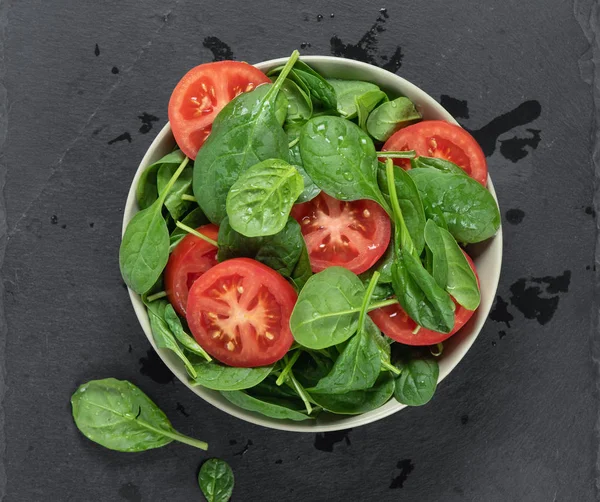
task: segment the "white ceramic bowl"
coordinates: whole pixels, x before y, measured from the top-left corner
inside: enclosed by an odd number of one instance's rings
[[[322,413],[316,420],[300,422],[278,420],[238,408],[215,391],[189,385],[187,374],[181,361],[169,350],[157,348],[153,339],[147,313],[139,295],[129,289],[129,294],[137,317],[150,343],[164,362],[180,381],[198,396],[223,411],[248,422],[275,429],[312,433],[347,429],[370,423],[391,415],[406,407],[393,399],[378,409],[357,416],[343,416]],[[488,315],[494,299],[500,274],[502,255],[502,229],[500,228],[495,237],[477,245],[470,246],[469,251],[477,267],[480,280],[481,302],[479,309],[467,324],[444,344],[444,352],[440,360],[439,382],[445,379],[465,355],[476,339]],[[392,95],[404,95],[413,101],[426,120],[443,120],[456,124],[455,119],[435,100],[413,84],[392,73],[365,63],[347,59],[325,56],[306,56],[301,59],[326,77],[362,80],[373,82]],[[168,122],[149,147],[137,170],[130,188],[124,212],[123,231],[138,209],[135,194],[137,185],[144,169],[171,151],[175,144]],[[265,72],[286,62],[287,58],[281,58],[260,63],[255,66]],[[496,199],[492,181],[488,176],[488,188]],[[438,392],[444,392],[442,387]]]

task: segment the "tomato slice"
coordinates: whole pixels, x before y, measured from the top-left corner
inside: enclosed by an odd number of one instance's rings
[[[357,274],[364,272],[374,265],[387,249],[390,240],[391,228],[389,217],[383,208],[371,200],[340,201],[322,192],[317,197],[308,202],[294,206],[291,215],[299,222],[306,243],[313,272],[319,272],[330,266],[342,266]]]
[[[453,162],[462,168],[470,176],[486,187],[488,173],[485,155],[476,140],[465,130],[459,126],[443,121],[423,121],[400,130],[393,134],[383,146],[381,151],[400,151],[415,150],[417,156],[425,156],[441,158]],[[410,161],[406,159],[393,159],[395,164],[406,169],[410,168]]]
[[[187,320],[191,331],[197,342],[211,355],[224,364],[239,367],[254,367],[272,364],[280,359],[287,353],[293,342],[293,338],[289,325],[290,316],[298,296],[291,285],[278,273],[257,261],[249,258],[235,258],[218,264],[196,280],[190,291],[187,308]]]
[[[455,302],[456,307],[455,314],[455,323],[451,333],[441,333],[430,330],[421,327],[417,333],[413,333],[417,325],[406,313],[399,304],[389,306],[368,312],[372,319],[383,333],[394,340],[407,345],[417,346],[432,345],[442,342],[450,337],[460,330],[472,316],[475,311],[471,311],[466,309]],[[467,259],[479,282],[475,266],[471,258],[463,251]]]
[[[177,144],[188,157],[195,159],[198,151],[210,133],[213,121],[220,110],[235,97],[243,92],[247,92],[264,83],[270,83],[270,79],[262,72],[248,63],[231,61],[220,61],[199,65],[187,72],[176,86],[171,96],[168,107],[168,115],[172,131]]]
[[[164,274],[164,281],[168,299],[175,309],[180,315],[185,316],[189,290],[196,279],[217,264],[217,248],[204,240],[189,233],[179,243],[170,255]],[[214,223],[198,227],[197,231],[212,239],[217,240],[218,228]]]

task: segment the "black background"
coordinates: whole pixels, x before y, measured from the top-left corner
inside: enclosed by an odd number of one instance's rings
[[[80,436],[71,419],[69,397],[78,385],[90,379],[112,376],[132,380],[157,402],[180,431],[210,442],[210,454],[230,461],[236,476],[234,500],[363,501],[377,500],[438,501],[587,501],[596,499],[597,403],[594,354],[595,212],[593,206],[594,64],[599,48],[590,46],[599,18],[590,1],[540,0],[395,2],[386,4],[359,1],[211,2],[164,0],[87,2],[32,0],[0,3],[0,128],[3,199],[0,215],[4,320],[0,341],[0,459],[0,494],[8,501],[60,500],[199,501],[196,471],[206,455],[180,443],[140,454],[123,454],[103,449]],[[306,54],[332,54],[365,60],[397,72],[440,100],[482,143],[499,197],[505,232],[504,266],[495,307],[476,344],[426,407],[407,410],[361,429],[321,435],[284,433],[253,426],[213,409],[175,380],[151,349],[135,317],[119,273],[117,256],[123,207],[130,182],[141,157],[167,119],[166,103],[176,82],[192,66],[215,59],[231,58],[254,62],[288,55],[296,47]]]

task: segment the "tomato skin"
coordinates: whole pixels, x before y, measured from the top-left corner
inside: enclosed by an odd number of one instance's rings
[[[485,155],[476,140],[465,130],[457,125],[438,120],[436,121],[425,121],[411,125],[396,132],[384,144],[382,151],[399,151],[415,150],[417,156],[427,156],[445,159],[453,162],[462,168],[467,174],[486,187],[488,173]],[[406,169],[410,169],[410,161],[406,159],[393,159],[395,164]]]
[[[209,354],[222,363],[237,367],[254,367],[268,365],[280,360],[287,352],[294,341],[289,324],[290,317],[297,299],[297,294],[293,287],[279,274],[272,269],[255,260],[247,258],[236,258],[219,263],[195,281],[190,291],[187,308],[187,321],[194,338]]]
[[[247,63],[232,61],[220,61],[200,65],[188,71],[182,78],[174,89],[169,102],[168,113],[171,128],[176,141],[181,150],[191,159],[195,159],[198,151],[210,133],[213,121],[219,112],[228,102],[241,93],[249,91],[261,84],[271,82],[269,78],[261,71]]]
[[[396,304],[371,311],[369,315],[382,332],[387,336],[398,342],[406,345],[419,346],[433,345],[444,341],[453,335],[461,329],[473,315],[475,311],[470,311],[455,302],[456,307],[455,314],[455,323],[451,333],[441,333],[426,329],[421,327],[416,334],[412,334],[417,325],[406,313],[399,304]],[[479,283],[475,266],[471,258],[463,251],[463,252],[476,276]]]
[[[340,201],[322,192],[310,201],[293,206],[291,215],[300,225],[308,250],[312,271],[317,273],[331,266],[342,266],[357,274],[364,272],[374,265],[385,252],[389,244],[391,233],[390,219],[384,209],[375,202],[370,200]]]
[[[189,289],[195,279],[217,264],[217,248],[209,243],[189,233],[179,243],[170,255],[164,274],[165,291],[170,302],[178,313],[185,318]],[[198,227],[197,231],[216,241],[218,234],[218,228],[214,223]]]

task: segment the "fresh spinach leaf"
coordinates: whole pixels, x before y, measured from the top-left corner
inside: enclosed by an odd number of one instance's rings
[[[382,142],[386,141],[397,131],[421,119],[422,117],[413,104],[407,97],[400,97],[398,98],[381,104],[370,113],[367,120],[367,130],[370,135],[377,140]]]
[[[197,343],[193,337],[186,333],[179,317],[170,303],[167,303],[164,308],[163,317],[169,329],[179,343],[188,351],[204,358],[205,360],[210,362],[212,359],[208,353]]]
[[[310,419],[311,417],[299,411],[294,410],[280,404],[274,404],[250,395],[243,391],[222,391],[221,394],[229,401],[233,404],[243,409],[250,411],[259,413],[272,418],[299,421]]]
[[[337,110],[342,116],[348,119],[354,118],[357,114],[357,108],[355,99],[369,92],[381,92],[378,86],[369,82],[353,80],[335,79],[326,79],[333,88],[337,97]]]
[[[282,230],[286,224],[293,204],[304,189],[303,180],[295,167],[282,160],[276,159],[268,159],[253,166],[241,174],[230,190],[226,200],[226,207],[229,223],[234,230],[248,237],[254,237],[274,235]]]
[[[448,228],[444,214],[439,206],[433,204],[423,192],[420,192],[426,219],[427,220],[432,220],[441,228],[448,229]]]
[[[196,207],[180,221],[180,222],[189,227],[196,229],[201,226],[210,222],[199,207]],[[170,244],[169,251],[172,252],[177,245],[188,233],[179,227],[175,227],[170,236]]]
[[[410,406],[420,406],[425,404],[430,401],[436,390],[439,374],[439,367],[437,361],[432,358],[427,359],[414,359],[396,364],[401,371],[400,375],[396,380],[394,394],[395,398],[401,403]]]
[[[426,218],[422,200],[418,190],[410,175],[400,167],[394,166],[393,171],[397,198],[405,224],[410,235],[415,248],[416,253],[420,255],[424,248],[424,233]],[[378,172],[378,182],[380,190],[388,202],[390,196],[387,184],[387,179],[385,165],[380,162]]]
[[[426,198],[432,206],[439,209],[443,215],[449,231],[459,243],[474,243],[483,241],[493,236],[500,226],[500,215],[497,204],[490,192],[478,182],[468,176],[448,173],[432,168],[411,169],[409,173],[422,196]]]
[[[196,157],[193,176],[193,188],[194,194],[202,210],[213,223],[219,223],[226,215],[225,203],[229,190],[241,174],[250,167],[266,159],[277,158],[288,161],[288,145],[287,136],[281,127],[275,114],[276,99],[281,87],[298,56],[295,50],[275,83],[262,85],[247,93],[242,93],[225,106],[218,115],[213,124],[212,131]]]
[[[122,276],[126,284],[134,291],[139,294],[145,293],[154,285],[159,278],[168,261],[170,243],[168,227],[162,215],[162,206],[170,190],[187,165],[189,159],[186,157],[172,177],[156,201],[149,207],[138,212],[129,223],[122,240],[119,252],[119,263]]]
[[[176,167],[180,165],[186,157],[180,149],[171,152],[149,166],[143,171],[136,188],[136,197],[140,210],[150,207],[154,201],[158,198],[159,189],[157,187],[157,174],[162,166],[169,165]]]
[[[355,96],[355,107],[357,111],[358,126],[364,131],[367,132],[367,124],[368,116],[379,103],[388,101],[388,97],[383,91],[377,90],[371,90],[359,96]]]
[[[392,238],[385,252],[372,268],[358,276],[366,285],[369,282],[374,272],[376,271],[380,273],[380,277],[378,282],[378,286],[382,283],[392,283],[391,272],[392,264],[395,258],[394,245]]]
[[[182,199],[182,195],[192,195],[192,167],[188,164],[176,181],[173,185],[164,201],[164,205],[167,209],[174,221],[179,220],[192,206],[193,202]],[[164,190],[175,172],[178,166],[174,164],[163,164],[159,169],[157,175],[157,187],[159,194]]]
[[[288,104],[286,122],[304,122],[311,118],[313,111],[313,105],[309,95],[304,92],[296,83],[288,78],[284,82],[282,86],[282,91],[286,98]]]
[[[312,276],[312,272],[309,255],[305,244],[298,260],[292,272],[290,279],[295,288],[298,292],[302,290],[308,280]]]
[[[311,395],[314,401],[328,411],[339,414],[361,414],[378,408],[387,402],[394,393],[394,379],[389,372],[382,372],[375,383],[373,387],[363,390],[357,390],[342,394],[315,394]]]
[[[341,200],[349,200],[368,199],[376,201],[386,209],[389,209],[378,187],[377,180],[377,161],[375,148],[370,138],[355,124],[345,119],[331,116],[318,116],[308,121],[301,132],[299,146],[305,169],[314,182],[329,195]]]
[[[301,82],[308,91],[307,94],[310,94],[311,98],[328,110],[333,111],[337,110],[337,99],[335,90],[331,84],[316,71],[306,64],[299,60],[294,64],[293,74],[293,78]]]
[[[333,359],[324,355],[322,351],[303,351],[302,353],[294,365],[294,374],[300,383],[306,387],[314,387],[323,378],[327,376],[331,371],[334,363]]]
[[[129,382],[110,378],[91,381],[80,386],[71,397],[72,412],[76,426],[87,438],[109,449],[126,452],[136,452],[161,447],[175,440],[206,450],[208,446],[206,443],[183,435],[174,430],[166,415],[138,388]]]
[[[321,191],[321,190],[312,180],[304,168],[300,152],[299,142],[300,132],[302,127],[298,124],[293,124],[292,126],[288,126],[286,130],[290,144],[292,145],[289,150],[289,160],[290,164],[294,165],[302,177],[304,184],[304,189],[297,199],[296,203],[301,203],[309,201],[316,197]]]
[[[480,304],[480,293],[477,279],[463,252],[452,235],[446,230],[437,226],[433,221],[429,220],[425,228],[425,238],[428,247],[431,251],[433,256],[433,275],[437,282],[442,287],[461,305],[468,310],[475,310]]]
[[[457,165],[452,162],[445,159],[432,157],[419,156],[411,159],[411,169],[426,168],[434,168],[447,173],[455,174],[459,174],[466,175],[465,171]]]
[[[363,284],[357,276],[345,268],[339,267],[330,267],[314,275],[307,281],[298,298],[290,319],[290,327],[296,341],[305,347],[313,349],[320,349],[332,346],[345,341],[357,331],[359,312],[365,292]]]
[[[228,502],[232,496],[234,485],[234,477],[233,472],[228,463],[221,459],[213,458],[203,463],[198,475],[198,482],[202,492],[208,502]]]
[[[213,390],[226,391],[242,390],[253,387],[263,381],[273,370],[273,366],[267,366],[251,368],[234,367],[222,365],[215,362],[205,362],[194,365],[197,374],[196,378],[192,381],[192,385],[199,385]]]

